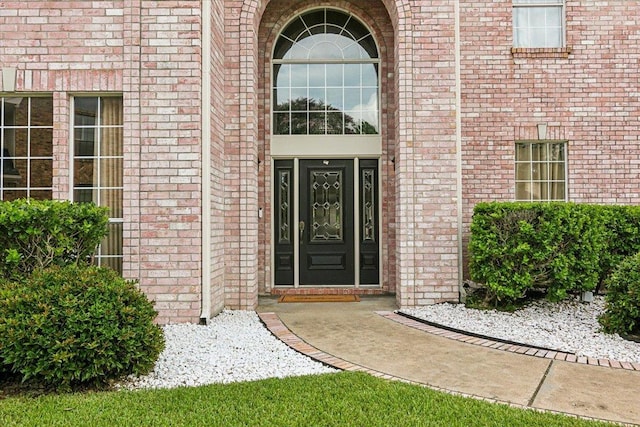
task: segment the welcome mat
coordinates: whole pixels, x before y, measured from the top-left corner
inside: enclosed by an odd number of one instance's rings
[[[356,295],[327,294],[328,295],[282,295],[278,300],[279,303],[293,303],[316,302],[359,302],[360,298]]]

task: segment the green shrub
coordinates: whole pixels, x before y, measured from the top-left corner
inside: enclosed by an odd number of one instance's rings
[[[638,254],[625,258],[605,282],[607,289],[605,311],[599,320],[606,332],[624,334],[636,334],[640,333],[640,252]]]
[[[605,246],[602,222],[596,219],[590,206],[567,203],[479,203],[475,208],[472,222],[469,248],[470,256],[470,272],[472,280],[485,284],[487,288],[487,301],[496,305],[507,304],[526,297],[528,292],[534,289],[543,289],[549,299],[558,300],[565,298],[568,293],[595,289],[600,274],[598,258]]]
[[[0,289],[0,360],[14,372],[21,374],[24,380],[32,379],[38,382],[61,389],[68,389],[76,385],[91,384],[103,384],[112,379],[120,378],[129,374],[143,374],[151,370],[164,345],[164,338],[161,329],[152,322],[157,314],[152,304],[133,282],[124,280],[111,270],[99,267],[70,265],[65,267],[55,267],[34,272],[26,281],[7,284]]]
[[[107,232],[107,208],[98,207],[90,203],[73,203],[66,201],[20,199],[15,201],[0,201],[0,277],[15,278],[25,277],[37,268],[44,268],[50,265],[63,265],[89,262],[98,245]]]
[[[598,291],[602,288],[606,279],[620,263],[625,258],[640,252],[640,206],[593,206],[594,211],[594,215],[598,217],[603,224],[606,244],[606,249],[601,252],[600,257],[600,268],[598,284]]]

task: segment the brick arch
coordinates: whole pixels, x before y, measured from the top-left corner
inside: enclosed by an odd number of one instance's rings
[[[268,188],[269,182],[261,182],[261,176],[268,176],[269,171],[264,171],[269,165],[260,149],[260,132],[265,128],[260,118],[265,116],[265,106],[260,103],[260,98],[264,99],[264,86],[260,88],[261,63],[259,37],[259,28],[266,10],[276,0],[243,0],[238,14],[237,2],[235,11],[231,5],[227,9],[227,13],[236,14],[236,18],[232,18],[238,26],[239,46],[237,101],[236,107],[240,118],[237,128],[233,129],[235,145],[229,159],[240,177],[236,185],[228,185],[227,196],[230,201],[231,191],[241,195],[242,200],[232,200],[229,215],[239,214],[232,227],[239,230],[238,240],[228,241],[226,246],[232,258],[230,265],[237,264],[237,270],[228,273],[227,306],[249,309],[256,304],[260,285],[270,281],[269,245],[270,236],[269,217],[269,209],[264,209],[265,220],[258,227],[254,214],[267,203],[264,197],[270,192],[257,190]],[[408,0],[379,0],[388,13],[393,29],[393,45],[384,45],[384,49],[391,50],[388,64],[393,64],[393,82],[389,82],[394,99],[388,101],[388,105],[394,105],[402,110],[402,121],[394,110],[386,114],[393,114],[393,134],[388,137],[398,142],[407,141],[408,128],[413,122],[411,91],[411,61],[412,55],[411,38],[402,35],[411,34],[411,7]],[[352,11],[366,22],[374,22],[366,19],[367,14],[366,7],[357,7],[348,0],[314,2],[313,6],[335,6]],[[395,266],[396,247],[388,247],[386,253],[391,259],[388,265]],[[386,159],[399,158],[401,144],[395,143],[394,152],[386,155]],[[399,275],[397,271],[391,271],[392,277],[384,279],[395,284]],[[295,5],[308,7],[311,3],[303,2]],[[387,196],[399,199],[393,190]],[[379,32],[375,38],[380,43]],[[390,209],[397,210],[392,203]],[[405,181],[404,192],[408,188]],[[406,156],[406,150],[401,152]]]

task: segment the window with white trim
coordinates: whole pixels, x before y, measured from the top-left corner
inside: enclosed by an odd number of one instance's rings
[[[338,10],[323,8],[305,12],[291,21],[278,37],[273,53],[273,135],[326,135],[330,134],[345,135],[379,134],[379,59],[378,50],[373,36],[363,23],[351,14]]]
[[[566,171],[566,141],[516,141],[515,160],[516,188],[516,201],[562,201],[567,200]]]
[[[557,48],[564,47],[565,43],[565,0],[513,0],[513,46],[517,48]]]
[[[19,198],[52,199],[53,163],[53,100],[52,96],[34,97],[10,96],[12,97],[0,97],[0,177],[0,200],[14,200]]]
[[[95,259],[98,265],[107,266],[122,273],[123,194],[123,97],[75,97],[73,104],[73,128],[74,136],[73,159],[73,201],[78,202],[91,202],[109,208],[109,232],[98,248]]]

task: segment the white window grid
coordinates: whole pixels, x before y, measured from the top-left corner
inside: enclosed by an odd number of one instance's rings
[[[516,154],[515,167],[516,201],[540,201],[544,202],[559,201],[568,201],[568,192],[567,141],[565,140],[551,140],[547,141],[539,140],[533,141],[516,141],[516,152],[518,145],[523,145],[527,147],[528,151],[528,160],[519,160]],[[562,184],[564,189],[562,198],[554,198],[550,197],[544,198],[537,198],[533,197],[534,191],[529,192],[530,196],[527,198],[518,197],[518,193],[517,189],[519,184],[524,184],[529,186],[538,185],[546,185],[546,194],[549,195],[553,193],[552,186]],[[548,153],[548,148],[553,145],[557,145],[562,147],[562,160],[551,160],[549,156],[541,160],[533,160],[533,148],[536,145],[545,145]],[[533,172],[537,166],[541,166],[550,170],[554,165],[558,165],[562,166],[563,172],[563,179],[533,179]],[[528,179],[518,179],[517,173],[518,169],[518,165],[524,165],[529,167],[530,173]]]
[[[50,163],[49,169],[52,169],[53,163],[53,153],[49,156],[32,156],[32,132],[39,129],[50,130],[53,136],[53,124],[49,126],[42,126],[32,125],[32,111],[33,113],[32,99],[37,98],[29,96],[21,99],[14,97],[0,97],[0,109],[2,112],[0,115],[0,153],[4,153],[5,148],[9,149],[9,154],[15,168],[17,162],[24,162],[26,165],[26,171],[25,176],[20,178],[19,182],[25,184],[5,189],[4,179],[0,178],[0,200],[4,200],[5,193],[14,192],[23,192],[27,198],[31,198],[34,192],[48,192],[50,199],[52,194],[52,180],[48,186],[32,186],[32,167],[35,161],[46,161]],[[16,103],[28,102],[27,112],[28,116],[26,125],[18,125],[5,123],[5,108],[9,108],[7,104],[14,104],[14,98]],[[27,145],[25,148],[26,155],[22,156],[16,155],[15,139],[13,142],[13,146],[9,146],[9,141],[4,140],[8,131],[22,131],[27,131]],[[4,162],[0,162],[0,177],[4,176]],[[53,110],[49,113],[53,116]],[[54,142],[51,140],[51,147]]]
[[[71,198],[75,201],[88,201],[86,200],[76,200],[81,192],[91,191],[92,201],[99,206],[103,206],[102,194],[103,190],[119,190],[123,194],[124,186],[102,186],[102,160],[113,159],[118,159],[123,162],[124,157],[123,153],[116,155],[102,155],[102,130],[107,128],[124,129],[123,124],[117,125],[105,125],[101,122],[102,114],[102,108],[104,96],[79,96],[75,98],[97,98],[98,104],[94,125],[87,124],[87,120],[80,118],[81,124],[75,124],[76,116],[73,106],[71,116],[73,121],[71,159],[72,170],[71,175],[73,181],[74,177],[73,168],[76,159],[91,160],[96,164],[97,185],[91,186],[80,186],[73,182]],[[94,264],[99,265],[113,265],[112,261],[121,262],[123,258],[122,249],[122,240],[116,254],[104,254],[102,242],[98,247],[94,256]],[[118,227],[122,236],[122,226],[124,219],[122,214],[114,216],[110,208],[108,225],[109,233],[117,232]],[[76,144],[90,141],[93,137],[94,155],[82,154],[76,157]],[[77,141],[75,137],[77,130],[82,137]],[[97,197],[93,198],[94,192]],[[74,105],[73,99],[71,105]]]
[[[513,43],[515,48],[560,48],[566,46],[566,15],[565,0],[513,0]],[[552,23],[549,12],[554,11],[559,11],[560,18],[558,22]],[[518,18],[522,12],[526,12],[526,21],[525,25],[517,25]],[[544,42],[540,43],[539,40],[534,40],[536,32],[544,35]],[[536,22],[532,22],[532,15],[538,15],[533,17]],[[541,18],[543,22],[540,24]]]

